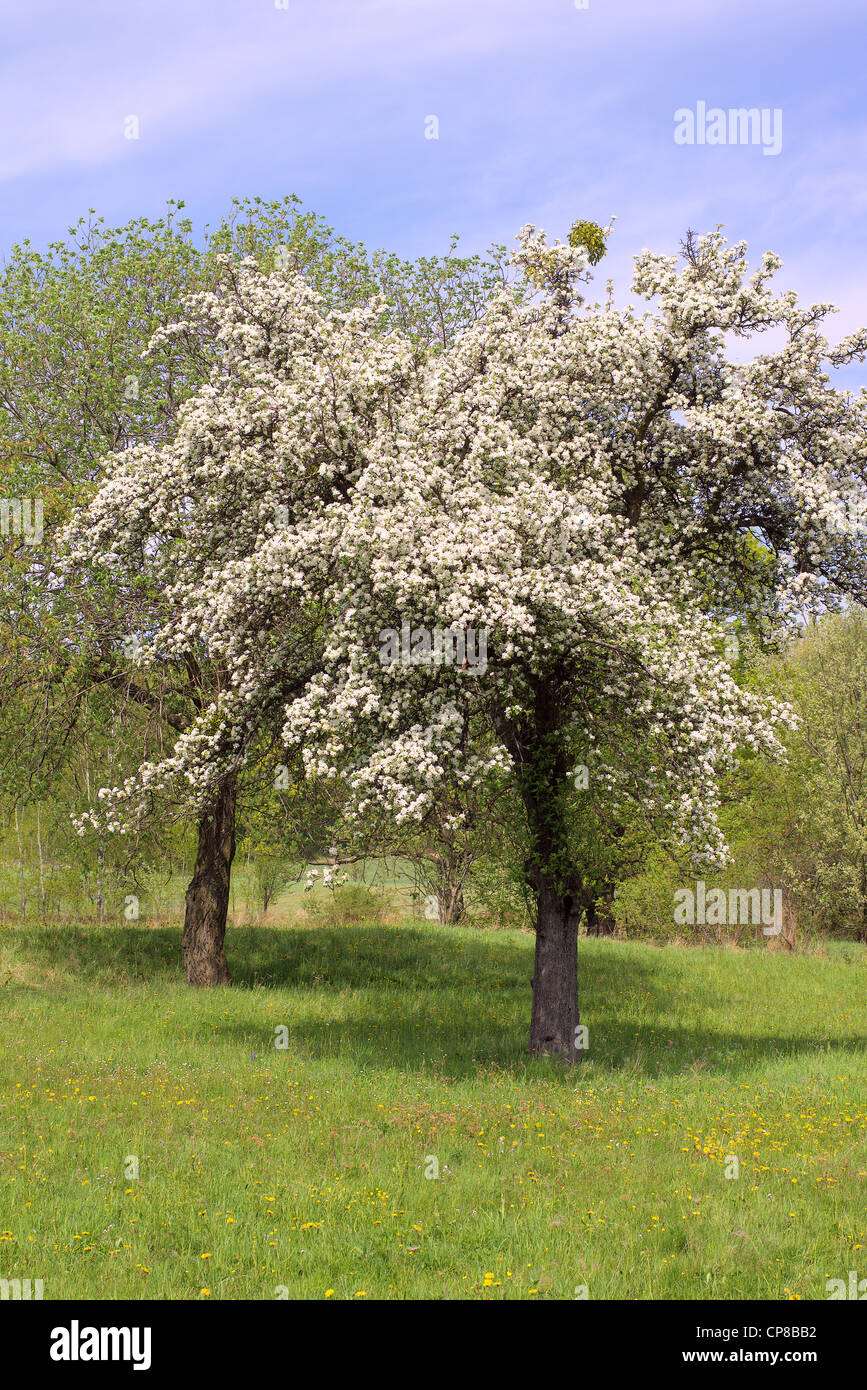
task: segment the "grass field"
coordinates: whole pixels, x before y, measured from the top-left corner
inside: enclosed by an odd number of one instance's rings
[[[826,1298],[826,1279],[867,1275],[867,953],[857,948],[814,955],[647,946],[592,940],[580,942],[581,1016],[590,1029],[589,1059],[578,1070],[526,1058],[533,939],[525,934],[454,929],[425,926],[249,928],[230,932],[227,947],[235,984],[225,991],[192,992],[180,982],[178,932],[145,928],[7,929],[0,933],[4,1033],[0,1153],[0,1278],[42,1278],[45,1298],[244,1299],[302,1298],[573,1299],[583,1287],[595,1299]],[[730,1155],[739,1158],[739,1177],[725,1177]],[[273,1046],[282,1025],[289,1046]]]

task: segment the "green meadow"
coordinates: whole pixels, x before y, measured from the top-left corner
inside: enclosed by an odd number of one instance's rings
[[[0,980],[4,1009],[0,1127],[0,1278],[43,1279],[45,1299],[733,1299],[825,1299],[827,1279],[867,1272],[867,951],[830,945],[807,955],[580,940],[578,977],[589,1045],[580,1069],[527,1057],[532,935],[418,925],[296,925],[230,928],[231,988],[193,991],[182,980],[177,929],[145,927],[8,927],[0,932]]]

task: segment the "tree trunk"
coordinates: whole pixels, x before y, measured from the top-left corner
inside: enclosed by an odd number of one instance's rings
[[[26,920],[26,900],[24,870],[23,849],[21,833],[18,815],[17,803],[14,808],[15,816],[15,822],[18,846],[19,893],[20,909],[21,921]]]
[[[465,914],[465,907],[462,887],[451,882],[444,881],[439,896],[439,914],[441,925],[458,925],[463,921]]]
[[[577,989],[577,939],[581,908],[574,882],[561,891],[543,876],[537,888],[538,907],[530,1039],[530,1052],[535,1055],[559,1055],[565,1062],[576,1063],[582,1061],[577,1032],[579,1021]]]
[[[522,725],[503,720],[500,731],[513,763],[526,814],[529,843],[524,868],[525,881],[534,895],[537,915],[530,1040],[530,1054],[538,1056],[556,1056],[566,1064],[581,1062],[577,978],[577,946],[579,921],[586,906],[587,888],[570,854],[569,811],[573,787],[569,774],[573,759],[562,723],[564,703],[560,674],[540,679],[533,693],[532,708]]]
[[[104,859],[104,852],[101,844],[98,849],[97,860],[97,921],[99,926],[102,927],[104,923],[103,869]]]
[[[40,804],[37,802],[36,811],[37,845],[38,849],[40,888],[40,902],[42,919],[44,924],[46,917],[46,902],[43,855],[41,836],[41,827]]]
[[[230,894],[231,866],[235,851],[235,815],[237,784],[235,776],[230,776],[222,784],[213,802],[199,823],[197,855],[193,876],[186,893],[186,907],[182,943],[183,958],[188,983],[192,985],[213,986],[228,983],[230,978],[224,951],[224,945]]]
[[[587,934],[600,937],[613,936],[616,930],[616,922],[613,911],[614,887],[609,884],[604,884],[598,900],[593,896],[587,906]]]
[[[605,937],[612,937],[616,935],[617,926],[616,919],[614,915],[613,908],[608,904],[603,902],[602,909],[597,912],[597,935]]]

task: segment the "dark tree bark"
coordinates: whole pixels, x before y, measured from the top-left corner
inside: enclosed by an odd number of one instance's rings
[[[530,1054],[540,1056],[556,1056],[570,1065],[582,1061],[576,1033],[579,1023],[577,979],[577,945],[579,920],[586,904],[586,886],[570,858],[567,807],[569,762],[561,725],[564,704],[557,677],[539,682],[532,711],[521,727],[503,723],[503,736],[516,768],[530,836],[530,849],[524,872],[535,899],[537,917],[530,1041]]]
[[[237,787],[236,778],[232,775],[222,783],[212,803],[199,822],[197,854],[193,876],[186,893],[186,906],[182,942],[183,959],[188,983],[192,985],[213,986],[229,983],[230,977],[224,951],[224,943],[229,903],[231,867],[235,851],[235,814]]]
[[[445,925],[457,925],[464,921],[466,910],[462,887],[448,884],[445,894],[440,897],[440,922]]]
[[[613,908],[613,894],[611,899],[603,898],[601,907],[597,912],[598,936],[615,936],[617,929],[617,924]]]
[[[581,1053],[577,1045],[577,1030],[579,1023],[577,972],[577,944],[580,915],[580,886],[573,879],[562,889],[542,875],[537,888],[537,918],[530,1042],[530,1053],[537,1055],[556,1055],[571,1063],[581,1062]]]
[[[614,885],[605,884],[597,900],[592,894],[586,908],[587,934],[599,937],[614,936],[616,929],[616,922],[613,911]]]

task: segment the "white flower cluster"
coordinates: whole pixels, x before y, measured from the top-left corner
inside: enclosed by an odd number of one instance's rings
[[[134,446],[115,459],[110,478],[69,530],[70,561],[146,572],[165,599],[149,650],[170,658],[199,650],[220,674],[211,704],[164,760],[107,794],[110,822],[117,826],[150,792],[171,786],[201,805],[216,778],[241,761],[258,728],[281,726],[285,745],[300,748],[310,775],[345,777],[359,814],[373,808],[400,823],[425,816],[445,786],[516,774],[544,735],[560,741],[567,770],[578,748],[594,750],[594,783],[638,800],[680,840],[711,861],[725,853],[716,815],[718,773],[745,748],[777,754],[786,708],[738,688],[722,655],[725,615],[746,601],[765,614],[810,582],[828,590],[863,574],[862,539],[842,536],[830,521],[840,500],[864,481],[867,404],[832,391],[821,367],[867,353],[867,334],[831,350],[818,331],[826,306],[807,312],[770,290],[774,256],[749,277],[745,246],[705,237],[685,266],[645,252],[637,259],[633,289],[655,304],[653,312],[582,307],[576,286],[587,256],[525,227],[516,259],[529,266],[545,265],[550,287],[528,305],[504,289],[450,349],[428,358],[383,327],[383,304],[350,313],[327,313],[301,277],[241,266],[219,290],[191,302],[188,328],[205,322],[221,346],[213,378],[184,409],[174,441],[162,447]],[[486,670],[379,661],[379,634],[409,617],[416,627],[485,630]],[[746,337],[777,325],[788,331],[786,345],[743,366],[726,361],[724,335]]]
[[[348,881],[347,873],[340,874],[334,866],[324,865],[326,866],[309,866],[306,872],[304,887],[304,891],[310,891],[315,888],[316,884],[320,879],[323,886],[333,891],[336,887],[345,885]]]

